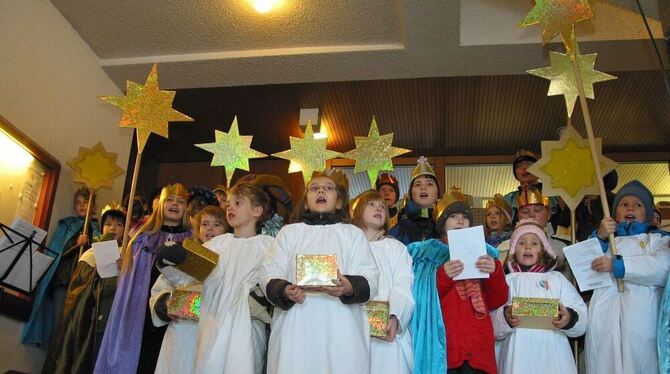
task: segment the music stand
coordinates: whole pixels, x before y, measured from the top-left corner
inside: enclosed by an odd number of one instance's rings
[[[13,257],[9,266],[0,276],[0,285],[26,295],[29,296],[34,288],[33,284],[36,285],[53,262],[59,255],[59,254],[49,248],[45,245],[34,240],[37,231],[33,231],[30,235],[26,235],[13,229],[5,224],[0,223],[0,231],[2,231],[9,243],[5,248],[0,248],[0,254],[21,246],[15,256]],[[28,274],[29,280],[27,290],[5,281],[12,273],[24,254],[26,254],[26,250],[28,250],[29,273]],[[54,256],[49,264],[38,277],[37,282],[33,282],[33,256],[40,248],[47,252],[52,253]],[[8,235],[8,231],[12,233],[12,235]]]

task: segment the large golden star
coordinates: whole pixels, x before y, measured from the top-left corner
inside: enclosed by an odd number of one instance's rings
[[[127,80],[127,90],[125,97],[102,96],[101,99],[123,110],[123,114],[119,123],[119,127],[129,127],[137,129],[138,149],[141,153],[151,133],[155,133],[168,139],[168,121],[193,121],[193,119],[175,110],[171,107],[176,91],[165,91],[159,89],[157,67],[154,63],[144,86]]]
[[[232,124],[228,133],[226,133],[215,129],[215,143],[209,143],[195,144],[195,146],[214,154],[211,162],[211,166],[225,166],[227,185],[228,187],[236,168],[249,171],[249,158],[257,158],[266,157],[266,154],[251,149],[251,145],[253,136],[242,136],[239,134],[237,116],[235,116]]]
[[[380,136],[375,117],[373,116],[369,132],[367,137],[359,136],[355,136],[356,149],[343,154],[344,158],[352,159],[356,161],[354,173],[366,171],[370,180],[371,188],[374,188],[378,176],[381,171],[393,171],[393,167],[392,158],[410,152],[409,149],[400,148],[392,146],[393,133],[386,134]]]
[[[112,188],[114,178],[120,175],[124,174],[124,170],[116,164],[118,153],[107,152],[100,141],[90,149],[83,147],[79,147],[79,155],[66,163],[74,170],[74,182],[82,183],[92,190],[96,190],[102,187],[107,187]]]
[[[289,173],[301,171],[306,185],[309,182],[314,172],[322,172],[326,167],[326,160],[338,157],[340,153],[326,149],[327,143],[327,138],[314,139],[314,137],[311,120],[309,121],[306,130],[302,139],[293,137],[290,137],[290,145],[291,149],[277,153],[272,154],[272,156],[290,160]]]
[[[585,195],[599,195],[599,190],[588,140],[582,138],[573,126],[568,126],[558,141],[541,141],[542,157],[527,170],[542,179],[542,188],[544,196],[561,196],[566,203],[571,209],[575,209]],[[608,173],[616,167],[616,163],[610,159],[602,155],[602,138],[595,138],[597,151],[601,172],[603,176]]]
[[[556,35],[560,34],[569,56],[573,56],[575,49],[575,38],[574,25],[575,23],[593,18],[593,13],[588,0],[537,0],[535,5],[518,25],[520,27],[526,27],[537,24],[542,24],[542,43],[545,44],[552,40]]]
[[[548,67],[529,70],[528,73],[547,79],[551,81],[547,96],[560,95],[564,95],[568,117],[571,117],[579,92],[572,63],[568,55],[556,52],[550,51],[550,56],[551,66]],[[599,82],[616,79],[616,77],[602,72],[596,71],[594,68],[596,62],[597,54],[580,55],[578,50],[575,56],[580,72],[585,96],[591,99],[595,99],[593,84]]]

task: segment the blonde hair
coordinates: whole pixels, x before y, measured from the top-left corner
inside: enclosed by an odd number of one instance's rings
[[[123,257],[123,266],[122,271],[124,272],[132,268],[132,246],[136,239],[143,233],[153,234],[159,231],[163,225],[164,217],[165,202],[170,195],[177,195],[187,199],[188,194],[186,188],[180,183],[166,185],[161,191],[159,202],[159,208],[152,212],[152,213],[148,220],[140,227],[130,240],[127,245],[123,250],[122,259]],[[184,228],[191,228],[188,215],[186,213],[186,209],[184,209],[181,225]]]
[[[226,220],[226,215],[224,210],[218,206],[208,205],[201,209],[194,217],[194,224],[193,229],[192,238],[200,242],[199,233],[200,228],[202,221],[204,215],[209,215],[213,217],[217,220],[222,224],[224,228],[224,233],[229,228],[228,224]]]
[[[262,190],[247,182],[243,182],[235,184],[228,192],[228,196],[235,196],[248,198],[251,203],[252,207],[260,206],[263,211],[256,223],[256,232],[260,234],[262,225],[270,216],[270,197]]]
[[[378,192],[374,190],[370,190],[360,194],[354,201],[352,205],[352,223],[363,230],[364,224],[364,212],[369,203],[375,201],[381,201],[385,213],[385,219],[382,227],[385,236],[388,232],[389,228],[389,216],[388,209],[384,200]]]

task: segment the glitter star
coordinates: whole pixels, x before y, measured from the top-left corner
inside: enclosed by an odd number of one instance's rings
[[[543,28],[542,33],[542,43],[545,44],[552,40],[556,35],[560,34],[569,56],[573,56],[575,49],[575,38],[574,25],[575,23],[593,18],[593,13],[588,0],[536,0],[536,4],[518,25],[520,27],[526,27],[537,24],[542,24]]]
[[[311,120],[309,121],[303,139],[290,137],[290,143],[291,149],[277,153],[272,154],[273,156],[284,159],[290,160],[289,173],[301,171],[306,185],[310,179],[314,172],[322,172],[326,167],[326,160],[338,157],[340,153],[326,149],[327,143],[327,138],[314,139],[314,137]]]
[[[266,154],[251,149],[251,145],[253,136],[242,136],[239,134],[237,116],[235,116],[232,124],[228,133],[215,130],[215,143],[209,143],[195,144],[195,146],[214,154],[211,162],[211,166],[225,166],[227,185],[229,185],[236,168],[249,171],[249,158],[257,158],[266,157]]]
[[[356,149],[349,151],[342,156],[356,161],[354,173],[366,171],[370,180],[371,188],[374,188],[378,176],[381,171],[393,171],[393,167],[392,158],[410,152],[410,150],[392,146],[393,133],[386,134],[380,136],[375,117],[373,116],[369,132],[367,137],[357,136],[355,138]]]
[[[558,141],[545,141],[541,142],[542,157],[527,170],[542,179],[543,185],[542,189],[545,196],[561,196],[566,203],[571,209],[575,209],[585,195],[599,195],[599,190],[588,140],[582,138],[572,126],[568,126]],[[602,138],[596,138],[596,151],[598,155],[601,171],[603,176],[615,168],[616,163],[602,155]]]
[[[114,178],[120,175],[124,174],[124,170],[117,165],[117,158],[118,154],[107,152],[100,141],[90,149],[83,147],[79,147],[79,156],[66,162],[74,170],[74,176],[73,181],[84,184],[91,190],[96,190],[103,186],[112,188]]]
[[[134,82],[127,81],[126,97],[101,96],[101,99],[123,110],[123,114],[119,123],[119,127],[129,127],[137,129],[138,149],[141,153],[151,133],[155,133],[168,139],[168,121],[193,121],[193,119],[175,110],[171,107],[176,91],[159,90],[157,67],[155,63],[143,86]]]
[[[551,66],[537,69],[529,70],[528,73],[547,79],[551,80],[547,96],[560,95],[564,95],[568,117],[571,117],[579,93],[572,63],[568,55],[551,51],[550,56]],[[595,99],[593,84],[599,82],[617,79],[614,76],[594,70],[597,54],[580,55],[578,50],[575,57],[579,67],[582,81],[584,86],[584,91],[586,98]]]

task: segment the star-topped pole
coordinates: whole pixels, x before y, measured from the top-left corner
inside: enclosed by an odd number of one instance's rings
[[[326,161],[340,156],[340,152],[332,151],[327,149],[327,138],[315,139],[314,136],[311,120],[309,120],[303,138],[290,137],[290,149],[288,150],[272,154],[273,156],[291,161],[287,172],[291,173],[301,171],[303,176],[304,182],[306,185],[312,177],[313,173],[325,170],[326,166]]]
[[[94,194],[99,188],[104,187],[112,188],[114,178],[124,173],[123,169],[117,165],[117,160],[118,154],[106,151],[102,143],[100,141],[91,148],[80,147],[78,156],[66,162],[73,169],[74,173],[73,181],[84,184],[89,192],[89,197],[86,214],[83,227],[83,233],[87,233],[88,224],[90,219],[92,203]],[[79,251],[79,256],[81,256],[83,249],[83,244]]]
[[[354,137],[356,148],[342,155],[345,158],[352,159],[356,161],[354,173],[367,172],[370,182],[373,189],[378,176],[381,171],[393,171],[393,167],[392,158],[409,152],[412,150],[392,146],[393,133],[380,135],[375,117],[373,116],[368,135],[367,137],[361,136]]]
[[[136,128],[137,147],[138,147],[130,190],[131,197],[135,195],[136,185],[142,153],[150,134],[155,133],[168,139],[168,122],[173,121],[194,121],[190,117],[173,109],[172,104],[176,91],[159,90],[157,65],[154,63],[144,85],[127,80],[126,97],[103,96],[99,98],[123,110],[119,126],[125,128]],[[128,241],[128,235],[133,207],[134,199],[130,198],[126,218],[123,243],[122,247],[124,251]]]
[[[235,116],[232,124],[228,133],[217,130],[215,130],[215,143],[209,143],[195,144],[195,146],[214,154],[210,166],[224,166],[226,177],[226,187],[230,187],[230,182],[236,169],[240,169],[249,171],[249,159],[266,157],[267,155],[258,151],[251,149],[251,145],[253,136],[240,136],[238,127],[237,116]]]

